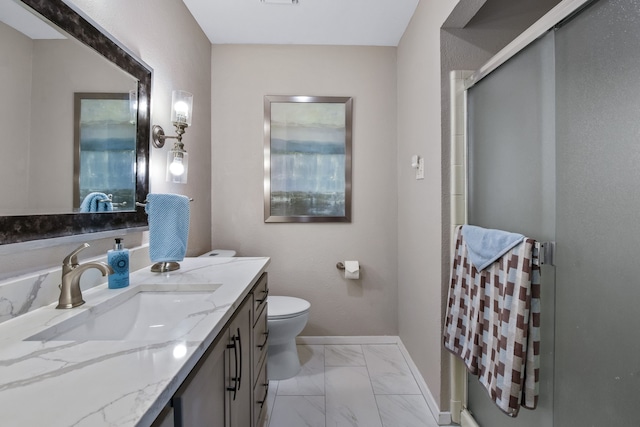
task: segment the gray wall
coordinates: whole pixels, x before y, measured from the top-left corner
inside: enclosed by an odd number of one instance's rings
[[[449,396],[442,396],[443,381],[441,340],[442,294],[441,284],[444,273],[441,266],[443,222],[441,212],[442,188],[441,165],[440,42],[440,27],[457,2],[453,1],[421,1],[398,47],[398,261],[398,307],[399,335],[424,378],[437,404],[444,409]],[[411,157],[415,153],[425,158],[425,180],[415,181],[415,170],[411,168]]]
[[[29,180],[27,156],[29,152],[30,134],[30,127],[25,125],[29,122],[31,107],[31,81],[33,41],[19,32],[5,24],[0,22],[0,52],[4,52],[0,60],[0,90],[3,100],[12,100],[12,102],[0,102],[0,127],[3,131],[3,155],[13,161],[5,161],[0,169],[0,182],[11,182],[15,185],[0,185],[0,198],[3,213],[12,214],[23,212],[27,204],[27,192],[15,190],[28,188]],[[16,122],[23,125],[15,126]]]
[[[394,161],[396,154],[396,49],[381,47],[214,45],[212,57],[212,224],[212,246],[220,248],[236,249],[241,256],[269,256],[273,259],[269,269],[271,293],[302,297],[311,302],[310,319],[303,335],[397,335],[397,225],[396,169]],[[353,198],[351,223],[263,223],[263,99],[265,95],[353,96]],[[335,263],[348,259],[359,259],[362,270],[360,280],[345,280]]]

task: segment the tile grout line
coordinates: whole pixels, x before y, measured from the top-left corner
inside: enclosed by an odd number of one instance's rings
[[[267,427],[271,427],[271,423],[276,402],[278,394],[278,390],[280,383],[279,381],[274,381],[276,385],[273,397],[273,405],[272,403],[271,408],[270,410],[268,406],[267,408],[268,412],[267,417],[268,415],[268,423]]]
[[[366,367],[372,392],[374,399],[375,404],[378,411],[378,415],[380,420],[380,426],[385,427],[383,422],[383,418],[381,412],[380,406],[378,402],[377,395],[373,386],[372,378],[371,377],[371,373],[369,369],[369,364],[363,347],[361,344],[362,355],[363,353],[363,358],[365,362],[365,367]]]
[[[324,391],[323,389],[324,405],[324,421],[325,427],[329,427],[327,424],[327,392],[326,388],[327,380],[327,364],[326,349],[326,345],[323,345],[324,370],[323,375],[324,379],[323,383]]]

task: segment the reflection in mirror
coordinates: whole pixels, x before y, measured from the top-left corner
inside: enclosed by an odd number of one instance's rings
[[[91,232],[146,226],[146,217],[142,209],[135,206],[135,200],[144,200],[148,191],[148,163],[150,68],[119,45],[116,41],[61,0],[5,0],[0,2],[0,93],[0,125],[5,132],[3,146],[6,160],[0,170],[0,180],[7,184],[0,186],[0,244],[12,243]],[[93,111],[94,116],[74,126],[75,93],[110,94],[124,94],[117,117],[108,117],[108,111]],[[83,199],[90,192],[99,192],[112,197],[111,203],[117,207],[107,214],[79,213]],[[112,144],[123,136],[123,113],[129,134],[126,138],[132,146],[115,156]],[[125,180],[129,181],[126,197],[121,195],[121,180],[114,186],[113,175],[127,169]],[[92,133],[74,143],[75,128]],[[131,120],[129,98],[131,92],[138,105]],[[79,152],[81,140],[86,147]],[[106,144],[101,151],[100,140]]]
[[[74,105],[74,181],[73,193],[74,209],[84,213],[91,212],[105,212],[131,209],[135,204],[135,157],[136,149],[135,132],[136,118],[131,116],[132,104],[129,93],[76,93]]]
[[[0,215],[11,215],[68,213],[79,207],[81,203],[74,198],[74,141],[74,92],[125,92],[137,89],[137,80],[57,27],[49,26],[51,33],[47,35],[28,35],[11,27],[9,22],[0,24],[0,49],[5,67],[11,78],[0,81],[3,94],[13,92],[13,96],[1,97],[2,109],[9,111],[9,115],[0,115],[0,129],[10,129],[19,134],[12,138],[18,146],[12,156],[13,161],[0,173],[12,179],[22,191],[16,192],[12,187],[0,189]],[[116,189],[100,188],[106,194],[113,193]],[[80,171],[81,175],[94,174],[98,171]],[[102,117],[112,123],[116,118]],[[103,176],[96,178],[105,181],[109,178]],[[135,156],[129,166],[133,168]],[[10,114],[19,110],[21,114]]]

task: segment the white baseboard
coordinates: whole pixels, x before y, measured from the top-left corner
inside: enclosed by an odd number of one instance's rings
[[[396,344],[400,341],[398,336],[299,336],[295,339],[297,344],[315,345],[356,345],[379,344]]]
[[[297,344],[316,345],[356,345],[379,344],[397,344],[411,371],[438,425],[447,425],[451,424],[451,414],[448,412],[441,412],[439,407],[417,367],[410,356],[406,348],[398,336],[298,336],[296,339]]]
[[[429,408],[433,415],[438,425],[450,425],[452,421],[450,412],[442,412],[439,407],[417,367],[413,361],[408,351],[400,339],[398,337],[398,345],[401,352],[405,358],[413,375],[416,380]]]

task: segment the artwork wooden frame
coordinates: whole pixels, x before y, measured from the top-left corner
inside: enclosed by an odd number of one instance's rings
[[[283,96],[269,95],[264,97],[264,220],[268,223],[351,222],[351,182],[353,102],[351,97],[305,96]]]

